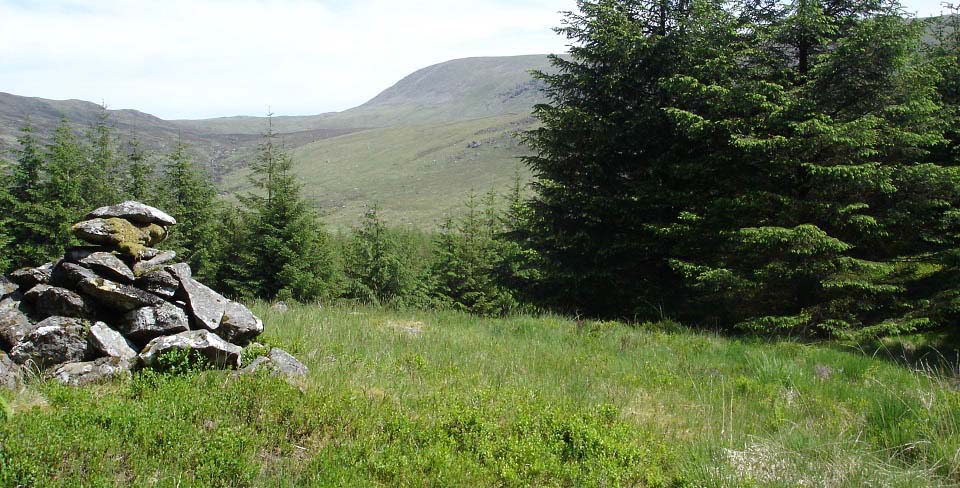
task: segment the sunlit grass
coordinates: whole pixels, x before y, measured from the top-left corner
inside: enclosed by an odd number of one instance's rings
[[[559,317],[484,319],[456,313],[389,311],[369,308],[293,305],[283,314],[257,303],[254,308],[269,326],[263,340],[286,349],[307,363],[312,373],[305,382],[292,384],[269,378],[233,378],[229,373],[207,372],[182,378],[145,375],[130,381],[74,390],[39,382],[7,397],[12,415],[0,428],[0,484],[54,485],[265,486],[341,485],[616,486],[861,486],[948,486],[960,484],[960,395],[946,377],[919,371],[845,347],[731,338],[682,330],[670,325],[579,322]]]

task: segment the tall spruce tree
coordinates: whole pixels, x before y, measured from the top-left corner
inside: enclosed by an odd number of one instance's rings
[[[126,156],[126,183],[124,192],[127,198],[147,204],[158,204],[154,183],[155,170],[142,146],[140,141],[136,134],[133,133]]]
[[[92,208],[119,203],[122,199],[123,191],[125,187],[124,174],[121,170],[122,160],[119,154],[115,127],[111,124],[110,115],[105,106],[102,106],[95,121],[87,133],[87,164],[82,181],[85,198]]]
[[[941,230],[947,211],[958,202],[953,170],[927,163],[928,150],[943,142],[943,120],[935,91],[937,75],[918,54],[922,26],[898,16],[896,3],[844,2],[824,3],[803,1],[772,25],[752,22],[746,51],[736,54],[701,58],[703,66],[687,77],[671,79],[671,112],[679,133],[692,140],[709,140],[712,151],[698,162],[735,177],[703,180],[696,187],[713,186],[711,198],[688,207],[673,230],[682,235],[686,248],[674,250],[673,264],[704,306],[700,318],[763,331],[796,330],[845,335],[907,331],[932,324],[921,303],[908,299],[912,279],[919,271],[904,262],[922,260],[942,247]],[[779,65],[750,57],[759,48],[768,53],[779,49]],[[715,77],[717,64],[741,73],[731,77]],[[802,32],[785,45],[780,31]]]
[[[257,285],[256,295],[263,298],[295,299],[305,301],[332,297],[337,293],[338,277],[329,237],[323,228],[316,214],[301,196],[301,186],[292,171],[293,160],[283,149],[273,128],[271,118],[263,141],[258,148],[257,158],[251,166],[251,182],[257,191],[240,198],[245,208],[244,217],[250,227],[245,249],[237,249],[237,253],[246,256],[241,259],[254,263],[249,273]]]
[[[80,178],[83,165],[82,153],[79,144],[67,123],[64,119],[57,129],[52,144],[45,149],[30,126],[25,126],[18,140],[17,158],[12,164],[7,208],[9,219],[7,232],[12,239],[10,257],[12,267],[33,266],[54,259],[71,240],[67,223],[75,220],[67,220],[78,212],[71,210],[83,201],[77,183]]]
[[[641,2],[582,2],[563,31],[575,42],[571,60],[558,62],[559,75],[545,77],[553,103],[537,109],[544,126],[531,137],[539,155],[529,161],[539,178],[533,209],[534,245],[551,265],[547,270],[569,287],[589,292],[571,297],[585,311],[626,314],[643,310],[643,303],[662,299],[665,291],[680,289],[668,311],[691,320],[766,330],[804,330],[844,335],[909,330],[933,323],[927,300],[915,293],[939,254],[955,246],[952,229],[958,193],[955,168],[929,160],[931,149],[943,145],[944,111],[937,93],[938,74],[918,52],[922,25],[902,19],[896,2],[815,1],[730,3],[698,0],[679,4],[680,16],[666,28],[653,28],[662,17]],[[605,277],[610,284],[592,285]],[[606,299],[595,292],[610,291]]]
[[[186,145],[181,140],[167,157],[163,169],[163,176],[156,182],[160,187],[156,190],[161,206],[178,220],[178,224],[165,245],[176,252],[180,258],[191,266],[195,275],[204,280],[213,279],[217,273],[216,249],[221,238],[218,234],[218,226],[216,220],[220,212],[217,207],[216,190],[210,177],[194,163],[188,152]]]
[[[684,196],[684,173],[673,166],[704,148],[684,145],[674,136],[671,122],[662,109],[663,90],[659,81],[684,71],[690,53],[685,50],[692,10],[689,0],[625,1],[578,1],[579,12],[569,14],[558,32],[572,43],[569,57],[551,57],[556,74],[538,73],[537,77],[545,82],[549,102],[534,108],[542,126],[528,134],[526,140],[537,152],[525,160],[535,177],[528,236],[521,244],[536,252],[544,268],[540,292],[544,303],[563,309],[597,315],[621,315],[652,314],[666,303],[678,301],[676,281],[667,263],[670,243],[652,230],[673,220]]]

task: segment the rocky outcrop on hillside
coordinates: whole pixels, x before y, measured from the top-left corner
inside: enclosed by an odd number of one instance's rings
[[[278,349],[269,350],[264,357],[247,365],[241,365],[242,349],[264,331],[264,323],[245,306],[228,299],[194,279],[189,264],[175,262],[176,253],[153,248],[165,239],[176,220],[162,211],[135,201],[97,209],[71,228],[75,236],[89,245],[68,248],[60,261],[15,271],[8,277],[0,277],[0,386],[14,388],[28,369],[69,385],[81,385],[128,374],[139,367],[163,367],[163,359],[170,351],[183,351],[218,368],[252,371],[267,368],[278,375],[305,376],[306,368],[290,355]]]

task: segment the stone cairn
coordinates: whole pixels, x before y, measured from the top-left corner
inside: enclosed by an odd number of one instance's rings
[[[38,267],[17,270],[8,277],[0,276],[0,386],[15,388],[22,380],[25,368],[70,385],[80,385],[129,374],[130,370],[160,366],[163,354],[177,350],[198,354],[215,367],[251,372],[260,369],[293,377],[306,375],[306,367],[277,347],[247,365],[241,365],[242,349],[264,331],[263,323],[247,307],[226,298],[192,278],[190,265],[175,262],[176,253],[152,248],[164,240],[176,220],[159,209],[132,201],[97,209],[71,228],[77,238],[92,245],[68,248],[62,260]]]

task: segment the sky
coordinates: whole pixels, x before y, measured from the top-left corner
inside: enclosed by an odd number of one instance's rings
[[[54,99],[78,99],[104,103],[111,109],[133,108],[167,119],[200,118],[239,115],[302,115],[344,110],[361,104],[410,73],[436,63],[465,57],[557,53],[566,51],[566,41],[551,30],[563,19],[559,12],[574,9],[575,0],[0,0],[0,92]],[[941,0],[903,0],[907,9],[922,16],[939,14]]]

